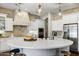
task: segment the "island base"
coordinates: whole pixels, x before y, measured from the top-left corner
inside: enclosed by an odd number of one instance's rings
[[[29,49],[23,49],[23,53],[27,55],[25,56],[56,56],[56,50],[52,49],[45,49],[47,50],[43,49],[45,50],[41,49],[43,50],[39,49],[33,49],[35,50],[31,49],[33,50]]]

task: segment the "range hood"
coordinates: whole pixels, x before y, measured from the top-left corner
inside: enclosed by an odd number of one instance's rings
[[[16,14],[14,18],[14,25],[20,25],[23,26],[21,25],[25,26],[29,25],[30,20],[29,17],[28,12],[23,11],[16,13]]]

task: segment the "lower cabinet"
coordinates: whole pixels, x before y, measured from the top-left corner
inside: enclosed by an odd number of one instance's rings
[[[0,38],[0,52],[2,52],[10,50],[10,48],[7,43],[8,38]]]

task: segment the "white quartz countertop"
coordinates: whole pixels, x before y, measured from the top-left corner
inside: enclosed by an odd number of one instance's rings
[[[53,40],[48,40],[50,39],[46,40],[45,39],[43,40],[38,38],[38,40],[36,41],[30,42],[26,41],[25,42],[23,37],[22,37],[16,37],[12,38],[9,38],[11,39],[7,41],[8,45],[12,47],[20,48],[33,49],[52,49],[61,48],[69,46],[73,44],[73,42],[69,40],[60,38],[57,38]]]

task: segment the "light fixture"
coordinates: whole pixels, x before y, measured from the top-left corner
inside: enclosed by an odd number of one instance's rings
[[[17,16],[26,16],[28,13],[26,9],[22,9],[23,4],[21,3],[17,3],[19,4],[14,4],[16,5],[18,9],[15,10],[17,11],[15,11]]]
[[[16,10],[16,14],[19,16],[25,16],[26,12],[27,14],[26,10],[24,10],[20,7],[24,4],[20,3],[17,3],[19,4],[14,4],[16,5],[18,9]]]
[[[60,4],[62,3],[57,4],[59,5],[59,9],[58,14],[60,16],[62,16],[62,12]]]
[[[38,14],[40,15],[42,11],[42,7],[40,3],[38,6]]]
[[[15,4],[18,8],[18,10],[16,10],[16,14],[20,16],[21,14],[21,3],[17,3],[19,4]]]
[[[61,9],[59,9],[59,11],[58,15],[61,16],[62,14]]]

